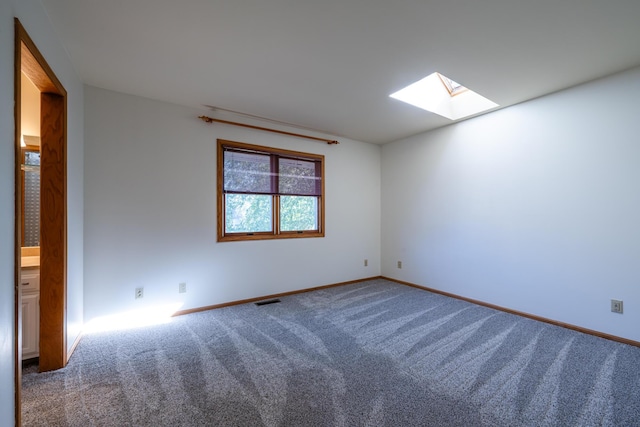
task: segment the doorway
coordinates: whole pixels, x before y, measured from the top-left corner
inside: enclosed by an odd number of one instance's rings
[[[21,424],[21,387],[23,308],[23,286],[29,287],[31,283],[23,274],[23,260],[29,259],[38,270],[39,278],[38,336],[39,368],[41,372],[62,368],[67,364],[66,304],[67,227],[66,202],[67,93],[17,18],[15,24],[14,98],[15,135],[15,181],[16,185],[15,218],[15,353],[16,426]],[[40,107],[39,122],[39,165],[26,161],[28,150],[22,130],[22,89],[21,83],[23,74],[39,92]],[[39,229],[35,238],[38,243],[38,254],[34,261],[34,254],[23,250],[25,240],[23,236],[25,225],[23,175],[26,170],[37,173],[40,181],[39,200]],[[29,235],[29,241],[34,242],[34,237]]]

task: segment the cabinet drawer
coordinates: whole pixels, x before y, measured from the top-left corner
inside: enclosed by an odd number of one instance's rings
[[[31,272],[27,271],[23,271],[21,277],[21,281],[20,281],[22,292],[26,292],[37,291],[39,290],[39,272],[35,271]]]

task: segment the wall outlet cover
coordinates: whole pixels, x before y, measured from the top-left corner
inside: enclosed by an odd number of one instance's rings
[[[621,300],[616,300],[612,299],[611,302],[611,310],[612,312],[622,314],[623,312],[623,301]]]

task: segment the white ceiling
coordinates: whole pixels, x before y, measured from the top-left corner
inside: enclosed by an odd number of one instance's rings
[[[193,107],[214,106],[291,123],[366,142],[383,143],[449,124],[449,120],[390,98],[389,94],[433,72],[439,72],[505,107],[635,66],[640,65],[640,0],[224,0],[42,0],[82,80],[90,85]]]

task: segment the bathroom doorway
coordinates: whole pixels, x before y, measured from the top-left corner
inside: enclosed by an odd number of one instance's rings
[[[15,62],[14,66],[15,168],[16,197],[15,208],[15,308],[16,426],[21,424],[21,373],[23,354],[23,326],[34,327],[32,316],[30,325],[23,325],[23,314],[23,307],[28,310],[37,310],[37,326],[36,347],[40,372],[62,368],[67,364],[66,304],[67,226],[66,203],[67,95],[66,91],[17,18],[15,22]],[[38,135],[23,135],[22,91],[23,75],[37,89],[40,106]],[[34,181],[39,181],[39,194],[33,195],[34,189]],[[39,212],[35,214],[33,205],[38,198]],[[35,291],[40,302],[34,306],[33,295]],[[23,298],[23,290],[28,290],[29,296]]]

